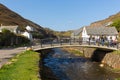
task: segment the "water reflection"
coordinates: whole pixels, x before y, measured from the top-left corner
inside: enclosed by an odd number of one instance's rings
[[[51,69],[57,77],[61,80],[114,80],[116,76],[117,77],[120,75],[118,74],[113,73],[109,70],[111,69],[107,67],[101,67],[100,68],[99,63],[88,61],[90,60],[83,57],[80,57],[79,55],[79,57],[74,55],[61,50],[62,49],[54,49],[54,54],[48,55],[48,57],[44,59],[44,63],[45,63],[44,65],[50,68],[51,68]]]

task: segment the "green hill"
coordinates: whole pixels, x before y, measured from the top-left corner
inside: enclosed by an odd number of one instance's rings
[[[91,27],[96,26],[103,26],[109,23],[110,22],[114,22],[116,20],[120,19],[120,12],[118,13],[113,15],[108,17],[109,18],[107,18],[103,20],[98,21],[91,23],[90,27],[91,25]]]

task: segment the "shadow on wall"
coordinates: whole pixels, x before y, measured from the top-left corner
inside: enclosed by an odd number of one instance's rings
[[[93,53],[92,57],[91,55],[91,60],[97,62],[101,62],[107,53],[113,52],[111,51],[113,50],[109,51],[108,51],[101,49],[96,49]]]

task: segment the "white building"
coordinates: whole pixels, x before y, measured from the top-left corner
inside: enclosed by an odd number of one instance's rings
[[[33,27],[29,26],[26,26],[26,30],[31,31],[33,31]]]
[[[29,39],[32,40],[33,38],[31,32],[33,31],[33,27],[29,26],[26,26],[26,31],[21,35],[23,35]]]
[[[108,40],[114,40],[118,37],[118,33],[115,27],[83,27],[79,29],[74,31],[71,35],[71,38],[73,38],[77,39],[82,38],[83,41],[89,41],[90,37],[92,40],[94,38],[96,40],[102,38],[100,37],[104,37]]]
[[[31,32],[34,31],[34,28],[30,26],[26,26],[26,28],[25,32],[21,32],[19,29],[19,26],[18,25],[14,25],[13,27],[13,25],[5,26],[1,25],[0,28],[0,32],[2,32],[2,29],[6,29],[16,34],[20,34],[26,37],[31,40],[33,39],[32,36]]]
[[[85,26],[82,31],[82,36],[81,36],[83,40],[84,41],[88,41],[89,37],[90,37],[87,32]]]
[[[30,33],[27,31],[25,31],[22,35],[26,37],[31,40],[32,40],[32,36],[31,33]]]

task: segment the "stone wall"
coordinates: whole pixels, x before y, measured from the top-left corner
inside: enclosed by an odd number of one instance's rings
[[[104,63],[105,63],[110,66],[114,68],[115,69],[120,69],[120,54],[117,53],[117,51],[113,53],[110,53],[106,54],[103,60],[101,61]]]
[[[106,64],[115,69],[120,69],[120,55],[119,51],[115,51],[111,52],[113,51],[107,51],[101,50],[97,49],[99,50],[95,49],[87,48],[86,49],[84,52],[85,57],[87,57],[91,58],[92,61],[102,62],[102,63]]]

